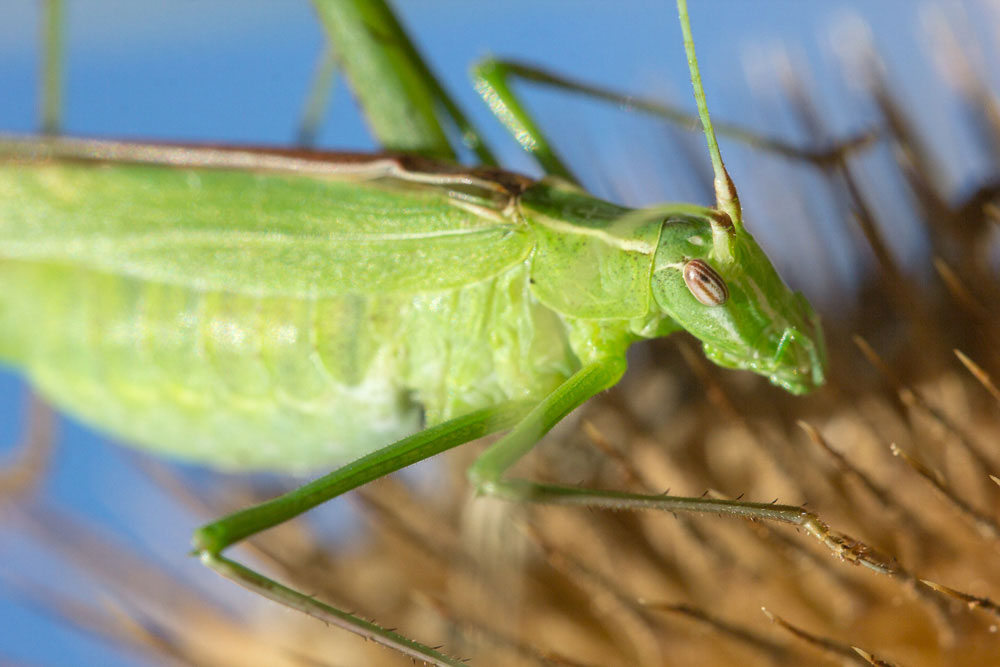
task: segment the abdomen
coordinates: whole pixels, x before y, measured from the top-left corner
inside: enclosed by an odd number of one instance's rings
[[[418,294],[356,295],[316,298],[254,297],[148,282],[62,264],[4,261],[0,265],[0,357],[20,367],[44,396],[76,416],[127,441],[178,457],[230,468],[305,469],[348,461],[420,429],[423,415],[432,423],[509,398],[544,394],[576,368],[560,318],[530,298],[525,264],[495,277],[460,289]]]

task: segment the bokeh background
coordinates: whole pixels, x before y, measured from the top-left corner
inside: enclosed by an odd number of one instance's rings
[[[880,119],[864,87],[866,62],[856,56],[870,43],[878,50],[895,93],[936,162],[943,196],[956,202],[996,176],[995,157],[969,123],[969,106],[941,61],[940,28],[949,24],[962,35],[961,46],[990,88],[997,90],[995,45],[1000,27],[1000,4],[986,1],[842,0],[834,2],[703,0],[692,3],[693,28],[713,117],[793,143],[816,144],[817,136],[797,124],[782,96],[789,71],[802,77],[825,122],[826,142],[869,131]],[[287,145],[293,141],[322,42],[320,28],[305,0],[173,1],[67,0],[64,129],[67,134],[129,139]],[[37,489],[0,510],[0,664],[156,665],[171,658],[129,649],[84,626],[65,600],[77,599],[115,616],[131,609],[91,572],[73,565],[75,548],[89,560],[101,560],[101,545],[121,544],[220,604],[254,609],[254,600],[203,570],[185,554],[191,530],[205,519],[149,479],[143,456],[68,418],[59,417],[57,443]],[[512,0],[485,4],[445,0],[397,1],[402,20],[446,85],[510,168],[531,174],[539,173],[480,103],[467,78],[469,64],[487,55],[517,58],[587,81],[693,108],[676,18],[670,2]],[[809,167],[790,181],[784,175],[798,163],[721,140],[752,229],[791,285],[805,291],[830,320],[857,316],[860,294],[879,267],[857,230],[844,234],[845,211]],[[632,205],[674,200],[710,203],[702,137],[612,106],[524,86],[527,100],[592,192]],[[5,0],[0,6],[0,132],[30,133],[38,130],[40,3],[33,0]],[[917,291],[933,288],[928,234],[913,218],[912,195],[896,171],[890,146],[872,145],[863,161],[864,183],[878,193],[870,199],[892,253]],[[343,82],[338,82],[317,144],[329,149],[368,150],[375,148]],[[0,371],[0,456],[12,461],[27,411],[26,389],[14,372]],[[348,542],[365,530],[346,503],[338,501],[336,510],[322,512],[322,533]],[[172,470],[209,494],[227,478],[178,464]],[[416,487],[433,487],[436,465],[413,477]],[[333,657],[330,664],[361,664]]]

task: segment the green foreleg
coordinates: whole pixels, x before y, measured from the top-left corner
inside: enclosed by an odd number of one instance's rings
[[[894,573],[895,566],[890,559],[845,535],[832,530],[815,514],[799,506],[749,502],[705,497],[685,497],[584,489],[574,487],[539,483],[523,479],[511,479],[502,477],[547,431],[570,412],[594,395],[616,383],[625,371],[625,359],[608,359],[584,367],[532,409],[517,426],[480,456],[469,470],[469,478],[480,493],[512,501],[578,506],[617,510],[653,509],[670,512],[711,513],[753,520],[775,521],[799,526],[821,542],[837,556],[884,573]]]
[[[509,433],[483,453],[470,468],[468,473],[470,481],[479,492],[491,495],[504,495],[499,491],[508,483],[500,479],[502,475],[523,456],[558,422],[593,396],[617,383],[627,367],[624,357],[612,357],[586,365],[541,401]]]

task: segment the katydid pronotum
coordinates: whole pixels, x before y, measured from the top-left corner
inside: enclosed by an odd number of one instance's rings
[[[8,286],[0,303],[0,357],[23,370],[42,394],[71,413],[143,447],[222,466],[279,469],[348,464],[292,493],[209,524],[195,534],[195,550],[205,564],[255,591],[434,664],[461,664],[446,654],[294,591],[221,556],[223,549],[378,477],[490,433],[509,431],[479,458],[468,474],[477,492],[516,501],[717,513],[800,524],[835,550],[850,551],[849,544],[800,507],[577,489],[508,478],[505,473],[557,422],[591,397],[615,384],[625,371],[625,350],[631,343],[684,329],[702,341],[707,356],[720,365],[754,371],[797,394],[822,384],[825,358],[818,320],[804,297],[787,289],[743,224],[738,198],[721,160],[701,88],[684,0],[678,3],[694,88],[715,171],[716,207],[674,204],[633,211],[583,193],[507,86],[507,77],[531,72],[493,61],[477,68],[477,86],[494,111],[553,176],[537,181],[491,167],[463,167],[445,163],[453,156],[437,110],[445,114],[484,163],[491,159],[469,124],[447,98],[383,2],[316,1],[317,8],[377,136],[394,154],[364,156],[300,151],[134,144],[84,140],[4,138],[0,144],[0,269]]]

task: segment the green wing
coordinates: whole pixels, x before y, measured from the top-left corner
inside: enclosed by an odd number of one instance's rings
[[[238,169],[200,166],[197,160],[165,165],[9,155],[0,163],[0,258],[73,264],[162,283],[258,295],[314,296],[422,291],[452,288],[485,279],[524,259],[531,250],[531,235],[506,215],[511,203],[500,183],[446,172],[379,171],[366,167],[320,170],[268,170],[267,158],[282,159],[275,153],[263,153],[261,164]]]

